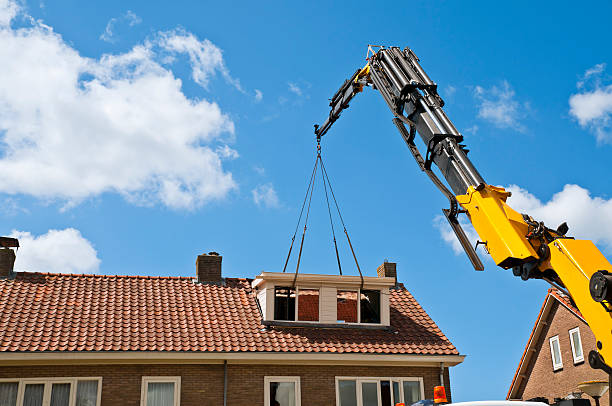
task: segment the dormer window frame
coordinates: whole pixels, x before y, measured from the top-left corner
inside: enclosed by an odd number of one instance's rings
[[[300,327],[341,328],[390,329],[390,292],[396,285],[395,278],[382,276],[374,277],[362,277],[350,275],[299,274],[296,279],[294,274],[275,272],[263,272],[251,282],[262,316],[262,324],[286,327],[295,326]],[[299,320],[299,304],[301,292],[312,289],[318,292],[318,321],[310,320]],[[295,283],[295,290],[291,292],[291,296],[295,295],[295,306],[292,320],[278,320],[279,316],[285,317],[283,309],[276,308],[277,299],[276,292],[278,288],[290,288]],[[338,322],[339,317],[355,321],[354,311],[346,309],[338,311],[338,291],[346,291],[353,292],[347,299],[356,297],[357,315],[356,322]],[[378,309],[372,309],[371,318],[364,322],[364,311],[368,305],[366,296],[362,297],[366,291],[376,291],[369,298],[369,303],[377,303]],[[314,319],[314,312],[301,314],[301,318]],[[294,302],[290,301],[287,306],[294,307]]]
[[[273,321],[303,323],[317,324],[320,323],[321,317],[321,290],[319,286],[298,285],[294,288],[280,284],[281,285],[274,285],[272,289],[273,289],[274,293],[274,313],[276,313],[276,289],[294,289],[295,302],[294,309],[294,320],[281,320],[276,318],[276,314],[273,315],[274,318]],[[299,296],[300,290],[316,290],[319,292],[318,297],[318,316],[316,321],[299,320]]]

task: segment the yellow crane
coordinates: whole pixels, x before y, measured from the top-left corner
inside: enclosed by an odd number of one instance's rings
[[[505,269],[512,269],[514,275],[525,279],[544,279],[570,296],[586,320],[597,340],[597,349],[589,352],[589,363],[593,368],[602,369],[612,376],[612,265],[591,241],[575,239],[567,235],[568,227],[566,222],[553,229],[525,214],[518,213],[505,202],[511,193],[501,187],[490,185],[484,180],[468,157],[462,136],[443,110],[444,103],[437,91],[437,86],[424,71],[419,60],[412,50],[395,47],[368,46],[367,64],[352,75],[331,98],[329,116],[322,125],[315,125],[315,134],[319,142],[354,97],[366,87],[371,87],[379,92],[394,115],[393,121],[420,168],[449,200],[450,207],[443,212],[475,269],[484,270],[482,262],[458,221],[458,215],[465,214],[475,229],[480,239],[475,245],[483,244],[497,265]],[[423,157],[415,143],[417,133],[427,147]],[[446,184],[432,171],[432,164],[438,168]]]

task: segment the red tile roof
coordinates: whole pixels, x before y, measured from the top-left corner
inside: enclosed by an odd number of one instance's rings
[[[310,328],[264,328],[249,279],[226,278],[224,286],[194,283],[194,278],[180,277],[159,277],[17,273],[16,278],[0,280],[0,352],[49,351],[192,351],[237,352],[318,352],[396,354],[457,355],[456,349],[406,289],[393,289],[391,295],[391,330],[379,330]]]

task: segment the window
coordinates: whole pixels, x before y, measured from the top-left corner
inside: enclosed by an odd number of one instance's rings
[[[563,367],[560,348],[559,339],[558,334],[557,336],[551,337],[549,341],[551,350],[551,356],[553,364],[553,370],[555,371],[560,369]]]
[[[319,289],[306,289],[298,288],[298,304],[297,311],[298,315],[297,317],[298,321],[319,321]]]
[[[582,347],[580,334],[579,327],[569,330],[569,333],[572,351],[574,362],[576,364],[584,361],[584,356]]]
[[[51,378],[29,379],[6,379],[0,380],[0,406],[98,406],[100,402],[101,388],[102,378]]]
[[[300,406],[301,402],[300,387],[300,376],[292,376],[288,377],[264,377],[264,406]]]
[[[274,317],[275,320],[284,321],[295,321],[295,290],[288,287],[275,287]]]
[[[380,290],[361,290],[360,295],[360,312],[361,310],[360,318],[361,323],[380,323]]]
[[[298,288],[297,290],[287,287],[274,287],[275,294],[274,311],[274,320],[283,321],[298,321],[315,322],[319,321],[319,289]],[[296,304],[296,295],[297,297],[297,307]]]
[[[141,402],[141,406],[180,406],[180,387],[181,377],[165,377],[142,377]]]
[[[337,323],[362,323],[381,324],[381,292],[378,290],[367,290],[353,291],[337,290]]]
[[[357,291],[347,291],[337,290],[337,319],[339,323],[358,323]]]
[[[375,378],[369,377],[336,377],[336,386],[337,406],[383,406],[394,405],[398,403],[412,404],[424,398],[423,383],[421,378],[383,378],[379,377]]]

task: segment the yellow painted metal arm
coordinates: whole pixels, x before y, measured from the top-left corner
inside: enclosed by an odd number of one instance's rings
[[[596,337],[599,356],[606,365],[612,366],[612,306],[605,301],[597,302],[592,297],[589,284],[593,274],[599,271],[606,271],[612,273],[612,266],[609,262],[591,241],[567,238],[552,230],[546,229],[548,238],[533,233],[533,224],[529,224],[526,218],[506,204],[506,199],[511,194],[500,187],[485,185],[479,188],[470,187],[465,195],[457,195],[457,201],[465,209],[470,220],[496,264],[506,269],[513,267],[517,275],[528,270],[524,277],[544,277],[565,287]]]

